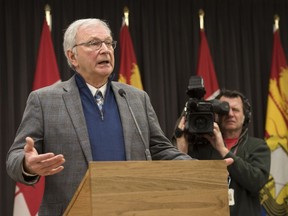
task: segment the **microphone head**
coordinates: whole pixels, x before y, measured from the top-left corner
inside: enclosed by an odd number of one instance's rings
[[[121,97],[125,97],[126,93],[123,89],[119,89],[118,92],[119,93]]]

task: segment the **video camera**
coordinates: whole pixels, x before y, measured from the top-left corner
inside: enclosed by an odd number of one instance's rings
[[[228,102],[222,102],[216,99],[211,100],[207,101],[203,99],[206,92],[204,85],[204,82],[201,76],[190,76],[189,83],[186,94],[187,93],[190,99],[186,103],[185,109],[185,113],[186,121],[184,130],[189,134],[195,135],[196,134],[209,134],[213,133],[213,126],[215,118],[215,113],[221,115],[228,115],[230,107]]]

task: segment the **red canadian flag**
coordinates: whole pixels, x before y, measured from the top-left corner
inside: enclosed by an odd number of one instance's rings
[[[128,26],[127,26],[124,21],[120,31],[120,61],[119,82],[126,83],[140,89],[143,89],[140,73],[138,66],[134,49],[133,45],[129,31]]]
[[[197,75],[202,77],[204,82],[205,88],[206,90],[205,99],[209,100],[215,98],[219,92],[219,88],[213,62],[211,56],[208,43],[206,37],[204,29],[200,29],[200,40],[201,40],[199,48],[198,60]]]
[[[57,64],[53,46],[50,32],[49,27],[45,19],[44,20],[43,27],[41,36],[39,49],[36,69],[33,86],[33,90],[35,90],[52,84],[60,80],[60,76]],[[33,186],[28,186],[17,182],[16,185],[14,204],[14,216],[33,216],[37,215],[41,203],[44,190],[45,178],[41,177],[39,182]]]

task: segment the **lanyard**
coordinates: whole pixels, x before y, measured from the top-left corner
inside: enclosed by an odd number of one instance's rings
[[[230,175],[229,177],[228,175],[228,189],[230,187],[231,179]]]
[[[237,145],[233,152],[234,155],[236,155],[239,145],[239,143],[235,144]]]

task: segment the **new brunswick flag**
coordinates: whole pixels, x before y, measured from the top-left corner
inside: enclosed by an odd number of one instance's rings
[[[274,33],[273,55],[272,59],[271,72],[269,84],[269,92],[268,97],[266,118],[265,133],[265,138],[267,143],[271,150],[271,165],[269,181],[261,191],[260,194],[261,202],[266,212],[264,214],[271,216],[284,216],[288,215],[288,68],[284,52],[281,43],[279,32],[278,28]]]
[[[200,40],[201,40],[199,48],[198,58],[197,75],[202,77],[204,82],[205,90],[206,88],[206,93],[204,98],[208,100],[214,99],[219,93],[219,88],[214,66],[210,52],[204,29],[200,29]]]
[[[33,86],[33,90],[50,85],[60,80],[60,76],[57,64],[53,46],[49,28],[45,19],[44,21],[40,41],[37,63]],[[45,178],[41,177],[39,182],[33,186],[28,186],[17,182],[16,185],[15,195],[14,202],[14,209],[13,216],[33,216],[38,215],[38,211],[41,203],[44,190]]]
[[[126,25],[124,21],[120,31],[120,61],[119,82],[126,83],[140,89],[143,89],[140,73],[137,63],[135,54],[132,41],[130,35],[129,30],[127,25]]]

